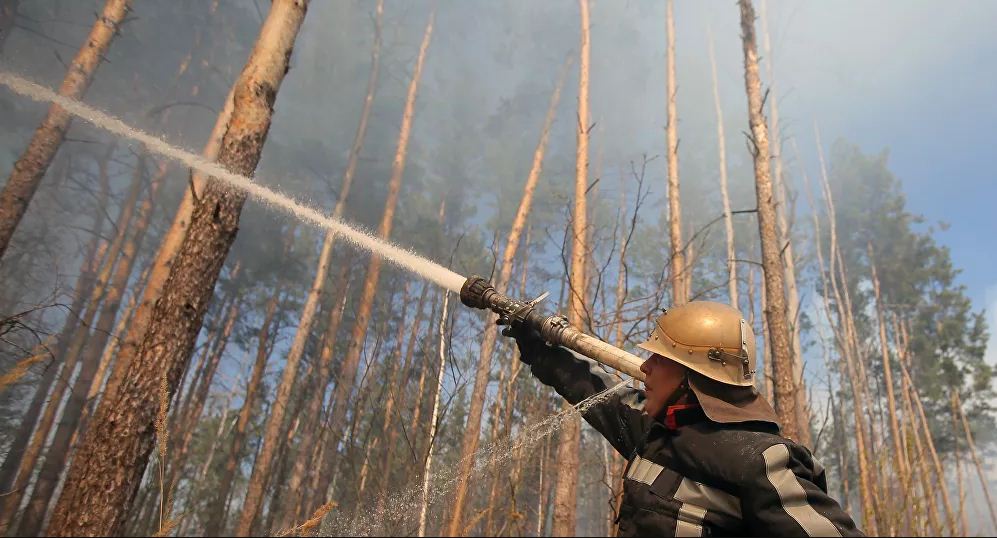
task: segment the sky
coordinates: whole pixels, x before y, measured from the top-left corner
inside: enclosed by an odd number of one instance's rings
[[[795,119],[801,146],[812,139],[812,121],[820,121],[825,145],[839,135],[870,151],[889,148],[891,169],[902,182],[911,211],[924,215],[929,222],[943,222],[950,226],[937,234],[939,241],[950,248],[954,265],[963,270],[960,279],[977,309],[986,308],[990,328],[997,327],[997,276],[991,257],[997,250],[997,214],[992,209],[997,196],[997,172],[993,165],[994,149],[993,126],[997,124],[997,72],[991,66],[997,51],[997,36],[990,25],[997,19],[997,2],[961,1],[941,4],[924,2],[809,2],[805,3],[771,2],[773,44],[785,115]],[[988,362],[997,362],[997,338],[991,329]]]

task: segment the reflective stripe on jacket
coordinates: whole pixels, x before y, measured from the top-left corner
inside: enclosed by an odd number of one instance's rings
[[[780,436],[775,425],[763,422],[721,424],[710,421],[701,413],[685,413],[667,426],[643,413],[644,391],[627,387],[584,413],[585,420],[605,437],[628,462],[625,474],[623,499],[618,521],[620,536],[862,536],[849,515],[828,495],[824,471],[806,448]],[[619,383],[619,379],[606,373],[599,364],[563,348],[543,348],[543,357],[529,357],[534,376],[574,404]]]

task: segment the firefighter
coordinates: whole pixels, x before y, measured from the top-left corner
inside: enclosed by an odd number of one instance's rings
[[[698,536],[748,535],[763,536],[862,536],[851,517],[828,495],[824,470],[806,447],[780,435],[780,425],[772,406],[754,389],[755,343],[753,331],[736,308],[720,303],[697,300],[668,310],[658,317],[649,340],[638,346],[652,355],[640,367],[646,377],[643,390],[625,388],[583,413],[586,421],[601,433],[627,461],[623,496],[617,520],[619,535]],[[618,384],[619,379],[606,373],[598,364],[563,347],[550,347],[526,323],[507,328],[503,333],[516,338],[522,361],[530,365],[533,375],[574,404]]]

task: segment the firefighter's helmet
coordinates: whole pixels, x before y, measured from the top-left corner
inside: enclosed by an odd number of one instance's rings
[[[655,326],[650,338],[638,347],[677,362],[706,377],[727,385],[743,386],[753,386],[755,369],[755,338],[751,327],[736,308],[722,303],[707,301],[693,301],[667,310],[655,319]]]

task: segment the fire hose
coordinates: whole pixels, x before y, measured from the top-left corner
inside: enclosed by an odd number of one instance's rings
[[[466,280],[460,291],[461,303],[472,308],[491,310],[500,316],[499,323],[510,325],[522,324],[536,330],[548,345],[565,347],[609,367],[643,381],[645,376],[639,369],[644,360],[626,351],[611,345],[572,326],[563,315],[547,315],[537,309],[537,304],[547,297],[546,293],[530,301],[515,300],[497,291],[492,284],[482,277],[473,275]]]

